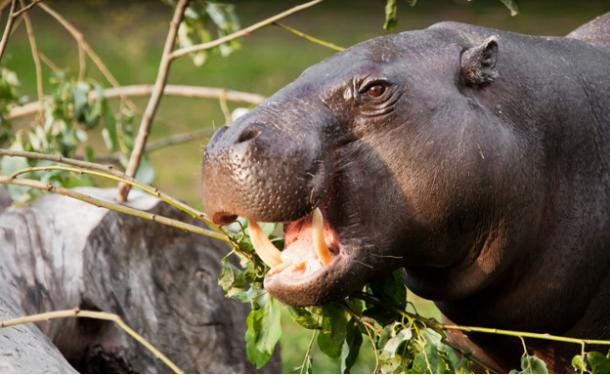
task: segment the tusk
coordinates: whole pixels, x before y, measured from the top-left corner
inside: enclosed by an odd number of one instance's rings
[[[282,263],[281,256],[281,252],[273,245],[256,222],[252,220],[248,220],[251,241],[255,251],[262,261],[270,267],[274,267],[279,265]]]
[[[312,222],[312,229],[313,244],[315,251],[322,265],[326,266],[332,262],[333,258],[332,254],[327,246],[324,238],[323,229],[323,216],[320,209],[316,208],[313,213]]]

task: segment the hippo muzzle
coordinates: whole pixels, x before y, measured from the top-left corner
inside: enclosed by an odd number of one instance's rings
[[[249,220],[254,244],[261,257],[272,268],[265,279],[265,288],[273,295],[290,305],[310,305],[329,300],[348,291],[342,282],[351,265],[349,252],[341,247],[338,230],[334,229],[325,216],[328,209],[326,197],[330,194],[333,176],[333,152],[338,138],[333,130],[337,127],[334,115],[323,106],[310,105],[303,101],[297,106],[275,96],[271,100],[236,120],[232,125],[218,129],[206,148],[203,163],[203,197],[208,215],[218,224],[228,224],[239,215]],[[255,231],[256,222],[275,222],[284,224],[286,248],[281,253],[269,242],[261,231]],[[289,94],[294,98],[294,91]]]

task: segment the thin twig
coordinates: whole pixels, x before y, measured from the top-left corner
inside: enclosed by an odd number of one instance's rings
[[[219,99],[219,104],[222,112],[225,119],[225,124],[230,124],[232,121],[232,116],[227,103],[227,99],[226,90],[222,91],[220,96]]]
[[[299,374],[305,374],[304,370],[308,361],[311,361],[311,352],[313,348],[313,344],[314,344],[319,332],[318,330],[314,330],[314,332],[313,332],[309,343],[305,354],[301,365],[299,369]]]
[[[233,40],[247,36],[252,32],[270,25],[282,19],[316,5],[322,2],[324,0],[314,0],[294,7],[276,15],[230,34],[212,41],[183,48],[176,50],[171,54],[171,58],[174,58],[182,56],[195,52],[210,49]]]
[[[21,9],[14,13],[12,17],[15,18],[19,17],[22,14],[28,11],[33,7],[42,1],[44,0],[32,0],[32,2],[25,6],[24,6],[22,2]]]
[[[119,176],[99,171],[89,170],[76,167],[54,166],[40,166],[36,167],[29,167],[15,172],[8,177],[13,179],[18,177],[18,176],[34,172],[49,171],[57,170],[81,174],[91,175],[106,178],[118,182],[124,183],[137,188],[148,194],[157,198],[203,222],[207,225],[211,227],[220,234],[225,234],[225,242],[228,242],[229,237],[218,227],[212,222],[201,212],[160,191],[156,188],[143,184],[125,175]]]
[[[90,46],[82,34],[75,26],[46,4],[40,2],[38,6],[42,9],[57,21],[74,38],[79,48],[82,49],[93,62],[108,82],[114,87],[120,87],[120,84],[94,50]],[[131,102],[125,96],[121,96],[122,102],[128,103],[131,108],[135,108],[135,105]]]
[[[13,178],[30,170],[59,169],[68,170],[72,172],[95,174],[99,176],[109,178],[135,186],[143,191],[160,199],[178,209],[203,222],[217,232],[224,234],[223,230],[208,219],[204,213],[153,187],[140,183],[136,180],[126,175],[114,166],[109,165],[105,165],[67,158],[60,156],[31,152],[4,149],[0,149],[0,156],[21,157],[31,159],[52,161],[58,163],[71,165],[80,169],[72,170],[64,167],[52,166],[27,168],[27,170],[19,171],[10,176]]]
[[[20,18],[16,18],[12,27],[11,33],[10,33],[9,37],[11,37],[18,31],[20,26],[23,22],[23,17],[18,17]]]
[[[66,196],[100,207],[148,220],[196,234],[217,239],[232,244],[224,234],[160,215],[154,214],[127,206],[103,200],[81,193],[51,184],[29,179],[16,179],[9,176],[0,176],[0,185],[15,185],[28,187]]]
[[[50,58],[40,51],[39,52],[39,56],[41,61],[50,68],[53,72],[57,72],[61,70]],[[37,104],[37,106],[42,107],[42,105],[38,102],[33,102]],[[10,118],[10,114],[9,112],[9,116]]]
[[[150,153],[158,151],[165,148],[190,142],[211,137],[213,135],[214,129],[205,128],[190,132],[173,135],[153,141],[147,144],[146,149],[146,153]],[[96,156],[96,162],[101,163],[109,163],[117,165],[120,163],[120,156],[117,154],[113,154],[109,155]],[[73,157],[78,160],[85,160],[84,155],[78,155]]]
[[[333,50],[341,52],[345,50],[345,48],[336,45],[330,42],[325,41],[316,37],[312,36],[294,28],[279,22],[275,22],[274,24],[287,31],[297,36],[305,39],[311,42]]]
[[[206,128],[187,133],[183,133],[162,138],[147,144],[146,149],[146,153],[152,153],[161,150],[165,148],[208,138],[213,135],[214,130]],[[96,162],[109,164],[120,165],[120,158],[119,154],[112,154],[108,155],[99,155],[95,157]],[[85,160],[84,155],[77,155],[73,157],[78,160]]]
[[[31,21],[29,16],[27,13],[23,13],[24,23],[25,21],[26,30],[31,49],[32,56],[35,68],[37,96],[39,102],[42,102],[44,93],[43,92],[43,83],[42,70],[39,53]],[[24,6],[24,0],[19,0],[22,7],[22,11],[27,10]],[[39,112],[40,116],[41,121],[44,115],[42,107]]]
[[[15,18],[13,16],[16,4],[16,0],[12,0],[8,18],[2,38],[0,40],[0,59],[1,61],[3,55],[6,48],[13,24]]]
[[[171,55],[176,39],[177,33],[189,0],[179,0],[172,18],[166,39],[155,84],[155,86],[141,120],[137,136],[134,142],[134,146],[126,169],[126,174],[130,176],[135,176],[146,147],[146,142],[150,133],[150,129],[161,99],[167,79],[172,60]],[[120,203],[126,201],[130,190],[130,185],[119,184],[118,192],[118,196]]]
[[[225,94],[226,100],[234,102],[239,102],[256,105],[261,103],[265,99],[264,96],[258,94],[233,90],[229,90],[222,88],[205,87],[184,85],[170,85],[165,86],[164,95],[208,99],[219,99],[221,95]],[[149,96],[153,91],[154,85],[130,85],[106,89],[102,91],[102,95],[107,99],[112,99],[120,97],[126,97]],[[12,108],[8,116],[9,119],[14,119],[36,113],[43,105],[39,102],[31,102],[21,106]],[[93,91],[91,94],[92,98],[96,98],[97,92]]]
[[[593,345],[605,345],[610,346],[610,340],[586,339],[554,335],[546,333],[538,333],[491,328],[471,326],[464,326],[451,324],[451,325],[444,324],[440,327],[447,330],[457,330],[465,332],[472,332],[492,334],[524,338],[530,338],[553,341],[577,344],[582,345],[582,344]]]
[[[191,132],[187,133],[178,134],[164,138],[158,140],[147,145],[146,150],[147,153],[153,152],[163,148],[171,146],[189,142],[200,139],[204,138],[208,138],[214,133],[213,129],[206,128]]]
[[[73,309],[53,311],[44,313],[30,315],[18,318],[8,320],[0,321],[0,329],[19,325],[46,321],[55,319],[68,318],[87,318],[110,321],[114,322],[124,331],[135,340],[142,345],[156,357],[160,360],[173,371],[179,374],[184,372],[148,341],[140,335],[122,320],[122,318],[115,314],[100,311],[80,310],[78,307]]]

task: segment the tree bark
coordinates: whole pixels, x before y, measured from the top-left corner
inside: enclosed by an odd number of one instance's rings
[[[228,252],[227,246],[217,241],[93,206],[61,196],[47,195],[29,207],[0,213],[0,285],[7,286],[0,291],[0,320],[23,315],[76,307],[115,313],[186,372],[254,372],[254,368],[247,362],[243,340],[247,306],[225,299],[217,283],[219,259]],[[69,318],[0,330],[0,371],[25,372],[69,372],[72,367],[81,372],[166,372],[170,370],[111,322],[80,318]],[[128,205],[197,224],[184,214],[152,197],[135,192]],[[85,193],[108,200],[115,200],[116,189],[81,188]],[[263,371],[280,372],[278,353]]]

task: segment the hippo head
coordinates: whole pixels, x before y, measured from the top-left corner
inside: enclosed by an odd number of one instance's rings
[[[428,29],[372,39],[348,49],[306,70],[295,80],[229,126],[219,129],[206,147],[203,164],[203,198],[206,211],[216,223],[227,224],[240,215],[255,221],[284,223],[285,247],[265,279],[265,289],[287,304],[303,306],[324,303],[361,288],[367,280],[405,266],[410,288],[431,298],[456,298],[485,281],[488,274],[498,267],[499,258],[510,256],[500,251],[488,253],[483,249],[503,247],[507,239],[502,229],[507,215],[518,215],[518,205],[510,205],[528,189],[518,168],[512,165],[523,156],[513,132],[480,98],[496,84],[498,43],[493,36],[468,40],[442,29]],[[507,184],[517,184],[518,188],[507,189]]]

